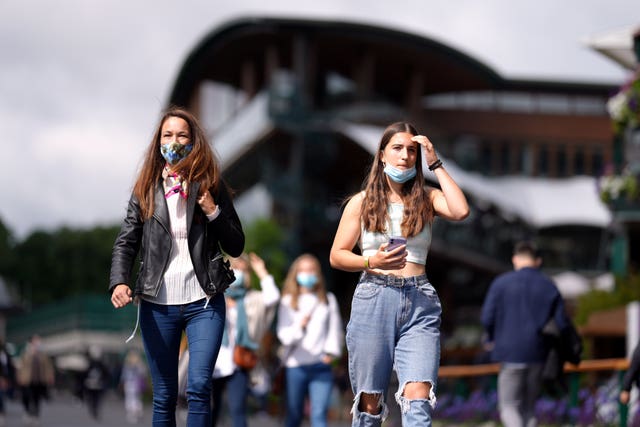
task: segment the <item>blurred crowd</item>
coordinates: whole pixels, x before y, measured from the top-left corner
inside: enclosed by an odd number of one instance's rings
[[[261,257],[253,252],[230,260],[236,279],[225,292],[226,324],[222,343],[213,372],[212,405],[212,425],[248,426],[248,416],[266,416],[279,418],[286,426],[299,426],[307,418],[314,426],[325,425],[329,419],[348,420],[353,397],[347,370],[344,330],[345,326],[335,297],[327,288],[319,259],[310,254],[304,254],[293,260],[282,283],[277,283]],[[146,359],[141,350],[126,345],[122,354],[107,354],[96,345],[87,347],[81,362],[71,368],[57,367],[43,349],[41,337],[34,335],[19,351],[12,345],[0,344],[0,426],[6,425],[4,413],[6,398],[20,402],[24,411],[23,424],[27,426],[41,425],[40,408],[42,402],[56,397],[52,390],[68,390],[96,421],[100,421],[102,401],[107,393],[116,393],[122,400],[127,421],[132,424],[140,423],[151,401],[151,382]],[[189,351],[186,338],[183,338],[180,352],[178,413],[186,417],[186,391]],[[637,349],[632,369],[628,372],[621,402],[626,403],[631,386],[640,376],[640,350]],[[556,295],[550,291],[543,295]]]
[[[326,420],[340,408],[349,406],[351,397],[342,398],[349,390],[343,354],[344,326],[335,296],[327,291],[319,260],[313,255],[303,254],[293,262],[283,283],[277,284],[268,270],[263,259],[253,252],[230,260],[236,279],[225,293],[227,314],[225,332],[213,375],[212,410],[214,426],[226,418],[234,426],[246,426],[249,414],[266,415],[277,418],[294,416],[289,422],[298,426],[307,415]],[[21,403],[23,410],[23,426],[47,425],[41,421],[41,405],[62,391],[70,393],[96,421],[100,421],[102,402],[109,392],[121,397],[127,421],[132,424],[140,423],[151,402],[151,381],[147,362],[141,350],[125,345],[121,354],[109,353],[92,344],[68,366],[59,363],[44,351],[41,336],[35,335],[22,345],[0,345],[0,426],[6,425],[4,399],[11,399]],[[179,411],[186,415],[186,386],[189,352],[186,337],[182,339],[179,367]],[[239,359],[238,347],[243,347],[245,360]],[[276,376],[279,382],[277,389],[272,386]],[[296,393],[288,393],[284,390],[296,388]],[[334,414],[345,419],[349,414]]]
[[[67,391],[79,402],[84,404],[92,418],[99,422],[101,415],[101,405],[105,394],[110,390],[116,391],[123,399],[128,422],[136,423],[142,419],[143,411],[143,392],[149,388],[149,382],[146,364],[140,353],[135,349],[129,350],[121,360],[111,358],[107,359],[100,347],[92,345],[70,366],[56,366],[53,359],[43,349],[42,340],[39,335],[32,335],[19,352],[16,346],[0,343],[0,426],[7,426],[6,413],[6,400],[10,399],[21,403],[23,410],[22,422],[26,426],[38,426],[42,424],[41,415],[42,402],[54,399],[56,394],[61,391]]]

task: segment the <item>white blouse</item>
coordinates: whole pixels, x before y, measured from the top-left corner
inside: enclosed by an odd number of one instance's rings
[[[288,367],[294,367],[318,363],[322,361],[323,355],[330,355],[336,357],[341,357],[344,341],[344,329],[336,298],[332,293],[327,293],[328,304],[322,304],[314,293],[301,293],[298,298],[298,310],[292,310],[291,305],[291,295],[283,295],[278,312],[277,337],[285,348],[284,351],[287,356],[284,364]],[[304,331],[301,326],[302,319],[311,312],[311,317]],[[291,352],[290,346],[294,346]]]

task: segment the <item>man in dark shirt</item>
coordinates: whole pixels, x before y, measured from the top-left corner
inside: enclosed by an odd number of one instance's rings
[[[561,296],[554,283],[539,270],[542,261],[536,246],[531,242],[521,242],[515,245],[512,261],[514,270],[498,276],[492,283],[486,296],[482,309],[481,320],[488,334],[488,339],[493,345],[491,359],[502,364],[498,378],[498,403],[501,421],[507,427],[518,427],[535,426],[537,422],[535,416],[535,402],[541,392],[543,365],[550,347],[540,332],[546,322],[553,316],[559,329],[567,328],[568,321],[564,312],[564,304]]]

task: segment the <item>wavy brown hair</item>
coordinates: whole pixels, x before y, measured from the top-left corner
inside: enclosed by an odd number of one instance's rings
[[[294,310],[298,310],[298,300],[300,293],[300,286],[297,282],[296,278],[299,268],[300,261],[309,260],[315,265],[316,272],[318,276],[318,282],[314,285],[313,290],[321,303],[326,304],[328,303],[326,292],[326,286],[320,263],[317,257],[309,253],[305,253],[296,258],[291,265],[289,269],[283,285],[282,295],[291,295],[291,306]]]
[[[189,183],[200,182],[200,189],[208,189],[215,192],[219,183],[220,173],[217,158],[210,147],[204,132],[195,116],[186,110],[178,107],[170,107],[163,114],[156,129],[145,155],[141,169],[134,185],[133,192],[140,204],[141,214],[142,219],[149,219],[153,215],[154,205],[154,191],[162,174],[166,162],[160,151],[160,142],[162,127],[167,118],[176,117],[181,118],[186,121],[189,127],[193,149],[187,156],[172,167],[173,171],[179,174]]]
[[[393,136],[398,133],[408,133],[414,136],[419,134],[412,124],[404,122],[397,122],[388,126],[384,131],[367,179],[364,188],[365,193],[361,211],[361,221],[366,231],[385,233],[389,217],[387,209],[389,202],[389,187],[381,158],[381,154]],[[422,170],[422,146],[417,143],[416,170],[416,177],[403,184],[401,196],[405,207],[401,228],[403,236],[410,237],[417,235],[425,226],[433,221],[434,211],[429,195],[429,191],[425,188],[425,182]]]

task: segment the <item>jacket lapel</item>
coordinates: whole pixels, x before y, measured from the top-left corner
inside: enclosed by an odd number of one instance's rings
[[[168,209],[164,193],[164,188],[162,184],[162,180],[161,179],[155,189],[154,200],[154,215],[157,219],[163,226],[166,230],[170,230],[170,221]]]
[[[187,208],[187,235],[189,234],[190,228],[193,221],[193,217],[196,203],[199,193],[200,182],[196,182],[194,183],[189,183],[188,189]]]

